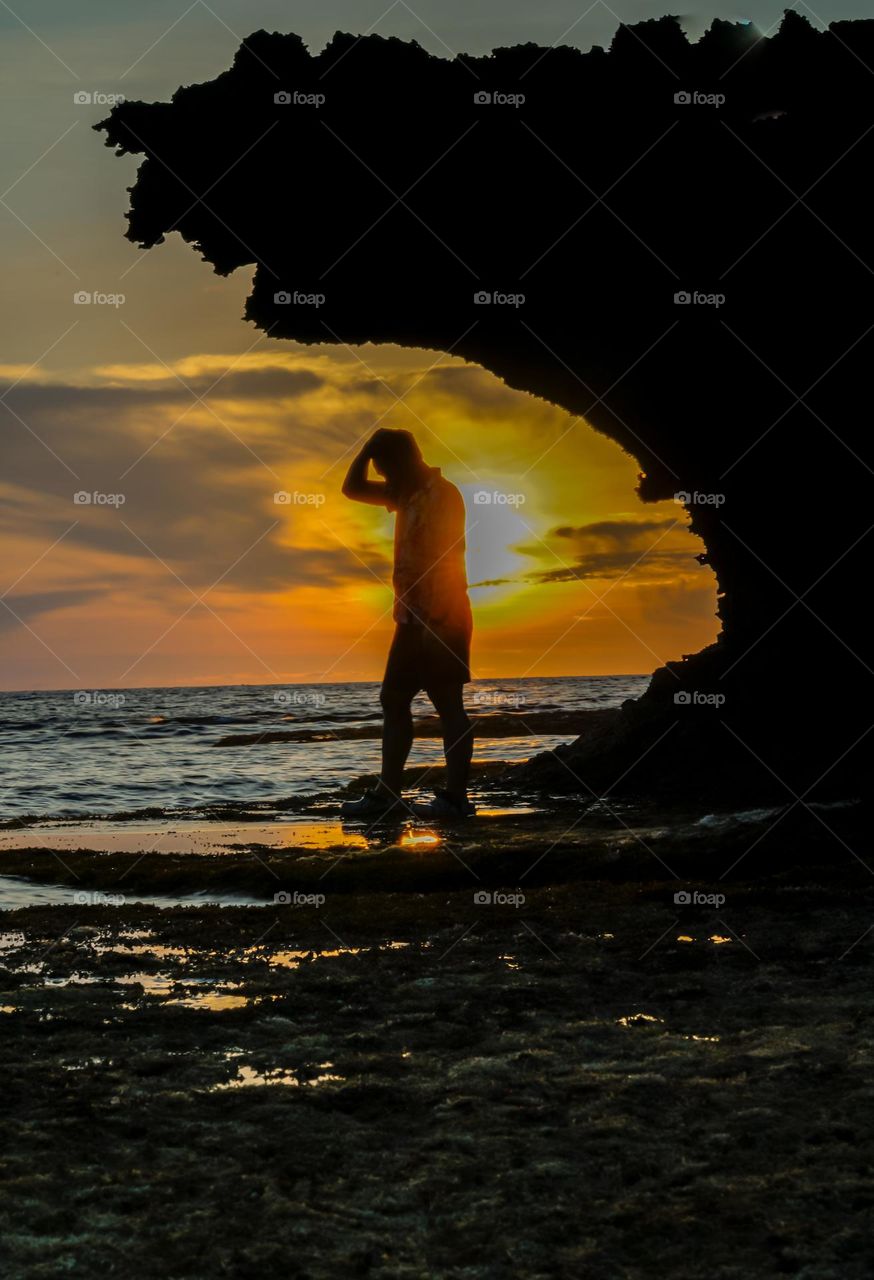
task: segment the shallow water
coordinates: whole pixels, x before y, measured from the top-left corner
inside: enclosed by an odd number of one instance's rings
[[[0,850],[27,848],[44,848],[59,851],[84,848],[97,853],[118,851],[199,854],[206,856],[218,853],[232,852],[254,845],[278,849],[288,848],[321,849],[337,847],[351,848],[368,848],[368,840],[361,829],[339,823],[308,820],[237,824],[164,820],[157,820],[147,824],[121,824],[105,821],[89,821],[39,824],[0,832]]]
[[[760,840],[781,816],[781,809],[703,815],[695,810],[671,814],[669,823],[631,803],[594,802],[582,808],[574,804],[552,813],[527,804],[479,809],[475,819],[461,824],[431,824],[415,818],[375,823],[304,818],[238,823],[162,819],[146,824],[92,820],[52,822],[0,831],[0,910],[31,906],[120,907],[142,904],[166,908],[208,906],[295,909],[323,905],[326,890],[337,891],[337,880],[360,889],[399,888],[415,893],[418,883],[434,884],[434,876],[456,887],[455,865],[470,872],[475,886],[492,856],[501,855],[505,875],[520,877],[519,885],[548,858],[573,874],[615,873],[617,860],[626,860],[637,876],[657,865],[676,879],[670,900],[680,910],[703,890],[695,882],[699,861],[713,880],[738,860],[736,831],[743,831],[743,842]],[[708,939],[708,945],[724,945],[733,941],[723,928]],[[854,800],[828,806],[838,815],[855,807]],[[716,904],[725,898],[714,890],[704,896]],[[727,848],[724,859],[714,852],[721,841]]]
[[[305,856],[325,851],[340,858],[394,847],[423,855],[442,846],[448,834],[422,820],[408,818],[396,822],[296,820],[250,823],[195,822],[163,819],[146,824],[92,820],[51,822],[0,831],[0,849],[6,870],[16,871],[19,850],[23,861],[32,856],[28,851],[51,851],[57,861],[42,880],[13,875],[0,875],[0,911],[26,906],[118,906],[144,904],[167,907],[204,905],[239,906],[297,903],[277,892],[258,897],[203,890],[197,893],[148,895],[129,891],[123,872],[107,873],[102,888],[87,888],[52,882],[78,876],[70,865],[84,852],[98,860],[102,855],[133,854],[133,866],[146,866],[140,855],[179,856],[209,859],[220,856],[234,862],[265,858],[268,853],[299,852]],[[489,825],[511,816],[517,819],[533,819],[541,810],[522,804],[514,807],[482,807],[475,822],[464,825],[469,834],[489,832]]]

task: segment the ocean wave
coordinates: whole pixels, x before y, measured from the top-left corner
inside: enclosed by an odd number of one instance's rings
[[[5,734],[26,736],[43,732],[61,732],[68,738],[92,737],[96,735],[121,735],[145,732],[169,734],[173,731],[263,724],[266,728],[283,722],[307,725],[330,726],[381,720],[381,714],[360,712],[326,714],[323,709],[310,714],[298,712],[278,714],[275,709],[270,713],[261,712],[248,715],[145,715],[141,714],[98,718],[93,716],[77,724],[69,713],[49,715],[39,719],[0,721],[0,739]]]
[[[494,738],[536,736],[543,734],[576,736],[603,714],[599,709],[586,710],[475,714],[470,716],[476,738]],[[328,728],[292,730],[266,730],[258,734],[236,734],[223,737],[213,744],[218,747],[258,745],[281,743],[314,743],[382,738],[382,728],[380,723],[354,725],[336,730]],[[414,736],[422,738],[439,738],[443,734],[438,716],[418,718],[414,722]]]
[[[23,694],[0,694],[0,748],[4,748],[4,784],[0,814],[5,819],[74,821],[89,817],[124,821],[189,815],[246,817],[284,810],[285,803],[304,809],[313,793],[334,798],[357,778],[379,772],[381,718],[376,682],[89,691],[60,690]],[[615,706],[645,686],[645,677],[535,678],[474,681],[465,692],[466,705],[475,718],[478,760],[499,767],[499,759],[514,764],[579,736],[608,701]],[[413,760],[430,769],[442,767],[442,742],[432,706],[423,693],[412,704],[419,734]]]

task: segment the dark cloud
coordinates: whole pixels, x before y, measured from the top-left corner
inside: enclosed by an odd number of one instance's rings
[[[641,521],[602,521],[580,526],[559,526],[552,530],[550,536],[587,543],[595,540],[617,545],[624,545],[632,541],[636,541],[648,534],[656,535],[669,529],[680,522],[669,519]]]
[[[14,595],[8,595],[0,600],[0,631],[13,630],[23,623],[30,623],[40,615],[75,606],[104,594],[103,589],[90,587],[81,589],[52,590]]]
[[[296,397],[325,386],[325,379],[310,369],[295,370],[278,367],[267,367],[253,370],[234,370],[223,376],[216,374],[185,380],[188,386],[203,396],[215,385],[210,397],[268,398],[283,399]]]
[[[540,544],[517,545],[516,552],[541,560],[549,554],[550,540],[560,540],[555,567],[532,570],[518,577],[487,580],[471,584],[480,587],[504,585],[512,582],[549,583],[576,581],[587,578],[613,578],[639,570],[634,576],[668,578],[684,567],[689,567],[695,556],[694,544],[686,545],[688,530],[682,521],[669,519],[633,521],[602,521],[580,526],[559,526],[551,530]]]
[[[556,552],[561,560],[571,562],[529,575],[532,582],[558,582],[584,578],[609,578],[628,573],[639,566],[640,573],[646,575],[670,576],[683,565],[691,564],[696,549],[691,545],[678,545],[671,535],[675,529],[686,539],[686,527],[681,520],[668,519],[636,521],[602,521],[580,526],[559,526],[546,537],[559,540],[565,548]],[[519,548],[530,555],[534,548]]]
[[[56,411],[78,407],[98,412],[115,411],[136,407],[153,406],[157,408],[194,399],[192,392],[201,397],[209,393],[212,398],[287,398],[300,396],[325,385],[325,378],[309,369],[291,369],[278,366],[248,369],[232,369],[223,375],[221,371],[208,371],[194,377],[183,375],[176,377],[168,370],[166,379],[155,385],[151,383],[118,386],[60,383],[0,382],[0,396],[24,417],[28,412]]]
[[[277,591],[299,586],[390,578],[390,564],[373,546],[344,547],[333,538],[331,512],[346,503],[340,493],[345,454],[367,425],[356,412],[335,415],[323,425],[318,414],[290,413],[286,431],[222,414],[175,419],[191,400],[182,387],[171,390],[20,384],[9,395],[10,413],[0,404],[5,440],[5,500],[0,511],[0,527],[10,536],[26,533],[50,544],[75,522],[64,540],[64,548],[81,548],[147,562],[154,555],[198,593],[220,579],[224,590]],[[323,386],[325,379],[308,371],[271,368],[230,375],[221,386],[231,396],[279,399]],[[320,478],[316,450],[324,447],[328,467],[335,457],[341,461]],[[169,572],[157,580],[163,593],[180,587]],[[301,498],[288,504],[274,503],[274,494],[283,491]],[[93,499],[79,504],[73,496],[82,491]]]

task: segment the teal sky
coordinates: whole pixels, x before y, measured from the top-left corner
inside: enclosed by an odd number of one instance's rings
[[[89,126],[106,113],[106,106],[74,105],[75,91],[118,93],[146,100],[166,99],[180,83],[208,80],[227,66],[242,38],[259,28],[298,32],[313,49],[321,48],[337,29],[414,38],[436,55],[462,51],[478,53],[516,42],[608,44],[620,20],[630,22],[661,14],[665,0],[545,0],[535,5],[528,0],[313,0],[149,0],[149,4],[123,0],[0,0],[0,27],[4,51],[3,101],[5,125],[0,161],[0,240],[5,264],[1,360],[9,364],[31,363],[78,318],[71,301],[76,288],[126,292],[125,319],[144,336],[161,334],[168,345],[161,354],[173,357],[191,349],[185,331],[197,322],[201,347],[238,346],[240,335],[238,298],[246,296],[248,280],[217,282],[177,239],[126,275],[140,254],[123,239],[126,187],[134,178],[136,159],[113,160]],[[95,343],[103,347],[103,358],[132,359],[132,339],[112,316],[91,314],[42,359],[43,370],[66,371],[94,360]],[[757,0],[746,11],[708,0],[682,21],[696,35],[714,15],[751,19],[764,31],[780,20],[783,1]],[[818,27],[837,17],[858,17],[872,10],[867,0],[846,0],[812,9],[800,0],[795,5]],[[226,306],[213,297],[204,320],[203,289],[227,296]]]

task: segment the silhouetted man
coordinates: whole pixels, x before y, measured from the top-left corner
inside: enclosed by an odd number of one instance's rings
[[[378,817],[387,814],[402,815],[408,811],[401,797],[403,772],[413,739],[411,701],[424,689],[440,717],[446,764],[446,784],[429,805],[411,806],[418,816],[454,819],[471,816],[474,811],[466,795],[474,732],[463,705],[463,685],[470,680],[469,658],[472,621],[465,570],[465,509],[460,491],[424,461],[415,439],[408,431],[380,429],[371,437],[353,461],[344,480],[343,494],[350,499],[384,506],[396,515],[393,582],[395,628],[380,695],[384,716],[381,777],[376,788],[341,806],[344,816]],[[370,462],[383,480],[368,478]]]

